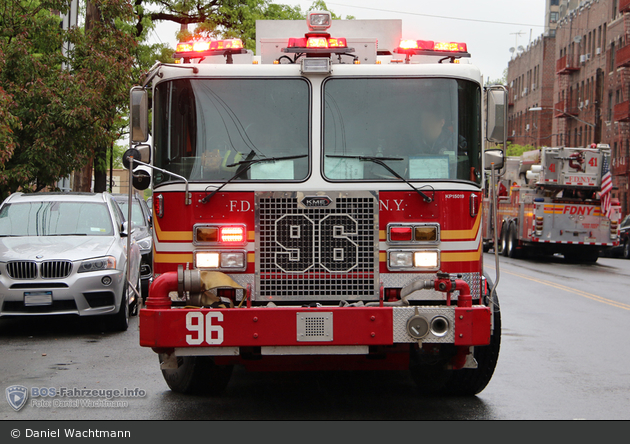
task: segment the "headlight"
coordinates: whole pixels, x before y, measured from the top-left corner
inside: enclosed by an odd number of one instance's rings
[[[439,250],[388,250],[388,268],[393,271],[435,271],[439,269],[440,265],[440,255]]]
[[[109,269],[116,269],[116,259],[110,255],[106,257],[84,261],[83,261],[78,269],[78,273],[86,272],[99,271]]]
[[[140,249],[144,251],[149,250],[151,250],[152,246],[152,239],[151,237],[147,237],[138,241],[137,243]]]
[[[412,267],[413,263],[413,257],[412,252],[408,251],[394,251],[389,253],[389,263],[390,267],[395,268],[405,268]]]
[[[246,251],[241,250],[239,251],[198,251],[194,252],[194,267],[202,269],[215,269],[235,271],[243,271],[246,269],[247,265],[246,259],[247,255]]]
[[[196,261],[196,266],[199,268],[219,268],[219,252],[197,252],[195,257]]]

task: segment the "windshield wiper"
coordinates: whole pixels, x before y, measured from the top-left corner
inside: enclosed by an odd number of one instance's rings
[[[384,161],[401,161],[405,158],[389,157],[361,156],[343,155],[326,155],[326,157],[335,158],[349,158],[358,159],[361,161],[369,161],[377,164],[382,166],[397,178],[403,181],[407,184],[422,197],[425,202],[430,203],[434,200],[423,192],[418,189],[412,184],[386,164]]]
[[[230,167],[239,166],[239,167],[233,176],[210,193],[205,196],[200,202],[204,204],[208,203],[213,196],[215,194],[228,184],[245,172],[253,165],[257,163],[268,162],[273,162],[283,160],[288,160],[306,157],[308,156],[307,154],[290,156],[274,157],[268,157],[257,159],[253,159],[253,157],[256,153],[252,150],[246,159],[240,161],[232,164],[226,165],[226,167]]]

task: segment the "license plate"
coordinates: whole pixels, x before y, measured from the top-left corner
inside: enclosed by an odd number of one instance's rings
[[[24,306],[35,306],[48,305],[52,305],[52,291],[45,291],[41,292],[24,292]]]

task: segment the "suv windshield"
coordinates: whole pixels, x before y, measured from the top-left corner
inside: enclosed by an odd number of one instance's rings
[[[324,83],[324,144],[323,175],[330,180],[409,180],[457,180],[472,181],[480,185],[481,177],[481,112],[480,107],[481,93],[477,84],[463,80],[432,78],[330,78]],[[383,162],[398,174],[395,175],[381,164],[369,159],[383,157]]]
[[[48,202],[13,203],[5,205],[0,211],[0,236],[61,236],[65,235],[106,236],[113,236],[113,230],[111,217],[106,204],[102,203],[76,202]]]
[[[244,160],[252,153],[259,159],[269,157],[304,156],[298,158],[253,164],[249,170],[233,180],[282,181],[304,180],[309,175],[309,134],[310,94],[309,84],[303,79],[241,79],[182,79],[161,83],[156,87],[155,104],[155,126],[156,166],[184,177],[191,181],[202,181],[224,182],[233,177],[238,168],[237,163]],[[155,185],[178,178],[156,171],[154,178]]]
[[[134,199],[133,201],[131,218],[133,223],[140,226],[148,226],[148,221],[145,217],[139,202]],[[128,199],[115,199],[121,210],[126,219],[128,215]]]

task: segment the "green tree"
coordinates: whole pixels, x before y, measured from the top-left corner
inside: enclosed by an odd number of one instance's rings
[[[3,161],[0,167],[0,199],[17,190],[37,191],[49,186],[98,157],[98,148],[110,146],[117,137],[115,129],[119,113],[127,104],[129,87],[132,83],[131,68],[133,60],[131,54],[136,39],[116,26],[116,20],[132,20],[132,11],[126,0],[92,0],[100,7],[101,17],[89,31],[77,28],[65,31],[60,28],[60,16],[53,11],[67,12],[70,0],[0,0],[0,85],[3,91],[0,95],[0,100],[9,101],[8,106],[2,106],[3,123],[0,127],[0,157]],[[66,55],[61,52],[63,42],[69,42],[74,46]]]

